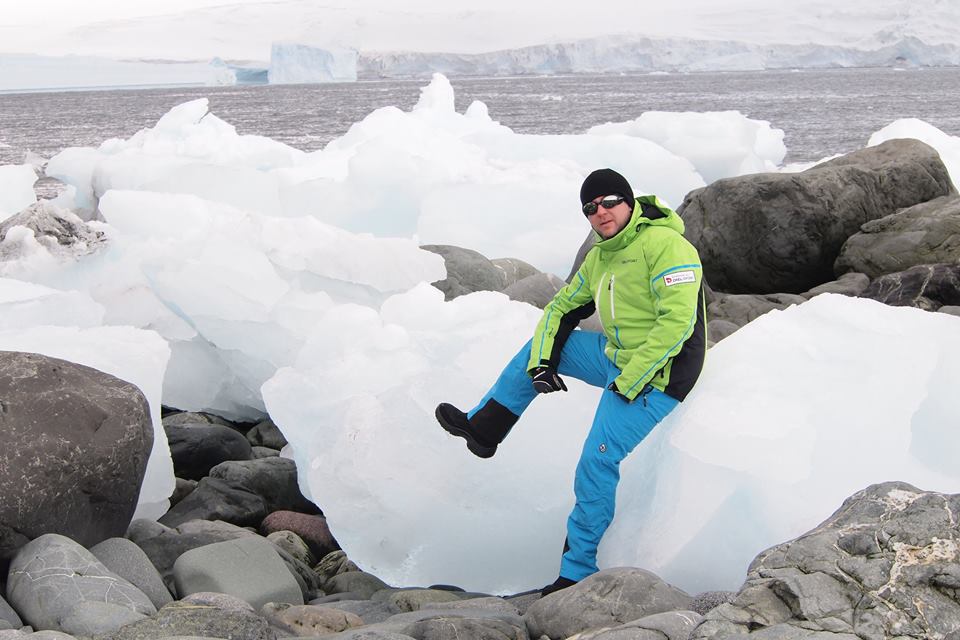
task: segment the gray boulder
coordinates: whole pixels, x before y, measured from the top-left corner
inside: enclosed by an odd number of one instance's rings
[[[316,600],[310,603],[349,612],[359,616],[366,625],[380,623],[392,617],[396,612],[390,610],[387,603],[363,599],[342,599],[338,600],[332,599],[344,594],[335,595]]]
[[[11,628],[18,629],[23,626],[23,622],[17,613],[7,602],[0,593],[0,621],[4,621],[9,623]]]
[[[66,258],[75,258],[94,253],[106,244],[106,235],[101,231],[93,228],[68,209],[62,209],[46,201],[41,200],[0,223],[0,262],[17,259],[21,250],[20,243],[1,244],[10,228],[17,226],[23,226],[33,231],[36,241],[56,256]]]
[[[211,607],[230,612],[237,612],[256,613],[253,607],[245,601],[237,597],[222,593],[210,592],[197,592],[186,596],[178,601],[182,603],[199,605]]]
[[[176,528],[170,528],[155,522],[144,520],[135,520],[128,530],[127,536],[145,552],[164,580],[169,590],[174,593],[174,583],[172,573],[174,563],[178,557],[189,550],[224,541],[257,535],[246,529],[228,523],[216,521],[212,522],[201,520],[187,522]]]
[[[945,305],[936,310],[938,312],[956,316],[960,316],[960,306],[956,305]]]
[[[460,602],[460,598],[454,592],[431,589],[397,589],[397,590],[384,590],[384,600],[392,612],[399,613],[417,611],[427,605],[431,605]]]
[[[257,424],[247,432],[246,436],[251,445],[255,447],[259,446],[279,450],[286,446],[287,440],[275,423],[272,420],[268,419]]]
[[[960,262],[960,196],[945,196],[907,208],[882,218],[865,223],[859,232],[848,238],[836,260],[835,270],[838,274],[853,271],[863,273],[872,278],[891,273],[901,272],[913,266],[940,263]]]
[[[358,615],[339,609],[328,607],[312,605],[292,605],[284,603],[267,603],[260,610],[259,614],[273,627],[290,635],[299,637],[324,635],[362,626],[364,622]]]
[[[323,583],[323,589],[329,594],[344,593],[354,594],[355,597],[369,599],[377,592],[390,587],[378,577],[372,574],[360,571],[339,573]]]
[[[722,319],[713,319],[708,322],[707,331],[707,335],[708,341],[711,345],[721,341],[738,330],[740,326],[728,320]]]
[[[539,273],[523,279],[505,288],[503,292],[512,300],[528,303],[542,309],[551,301],[554,296],[566,283],[554,274],[544,273]]]
[[[264,619],[250,612],[224,610],[217,607],[185,602],[174,602],[165,606],[152,617],[126,626],[111,634],[100,636],[99,640],[154,640],[160,638],[188,637],[197,638],[221,638],[229,640],[276,640],[276,634]]]
[[[0,509],[0,558],[9,558],[18,546],[45,533],[61,533],[87,546],[124,533],[136,508],[143,477],[153,441],[153,429],[148,403],[136,386],[92,368],[36,354],[0,351],[0,486],[3,492]]]
[[[709,305],[706,315],[712,320],[726,320],[740,327],[762,315],[772,310],[781,310],[795,304],[806,302],[806,298],[798,295],[788,294],[769,294],[765,295],[731,294],[727,295],[719,294],[714,302]]]
[[[280,455],[280,451],[279,450],[261,446],[253,446],[251,455],[254,460],[271,457],[276,457]]]
[[[930,311],[934,311],[943,306],[960,305],[960,262],[951,264],[923,265],[915,266],[902,272],[882,276],[873,281],[861,296],[879,301],[892,306],[910,306]]]
[[[125,538],[110,538],[90,548],[90,552],[106,567],[111,571],[131,583],[146,595],[154,605],[158,609],[172,601],[173,599],[162,578],[144,551],[133,542]]]
[[[823,293],[832,293],[854,297],[860,296],[870,283],[870,278],[864,274],[855,272],[850,272],[842,275],[836,280],[813,288],[801,295],[806,299],[810,299]]]
[[[448,301],[460,296],[478,291],[501,291],[504,286],[504,277],[502,271],[487,258],[474,250],[448,245],[422,245],[421,249],[441,255],[444,259],[448,277],[432,284],[443,292]]]
[[[180,478],[175,478],[175,488],[173,494],[169,497],[170,507],[174,506],[196,489],[199,481]]]
[[[335,576],[343,573],[360,571],[359,567],[349,559],[344,551],[340,550],[336,550],[324,555],[314,568],[315,573],[320,577],[321,585],[325,591],[331,591],[325,587],[327,582]]]
[[[432,609],[399,614],[393,616],[383,622],[324,637],[330,640],[363,640],[396,636],[384,636],[379,634],[399,634],[421,640],[453,640],[460,638],[474,640],[529,640],[530,636],[522,618],[514,614],[480,609]]]
[[[588,631],[578,635],[578,640],[688,640],[692,631],[703,619],[701,615],[693,611],[685,611],[681,610],[653,614],[616,627]]]
[[[197,592],[217,592],[236,596],[246,601],[257,610],[268,602],[281,602],[293,604],[303,604],[303,596],[301,588],[293,577],[272,543],[258,536],[253,536],[213,544],[187,551],[174,562],[173,573],[177,593],[182,596]],[[251,576],[256,576],[256,580],[251,580]]]
[[[698,248],[712,287],[729,293],[800,293],[834,279],[834,264],[844,243],[866,222],[882,218],[904,208],[956,193],[937,151],[918,140],[902,139],[857,151],[796,174],[766,173],[723,179],[688,194],[678,211],[686,224],[686,237]]]
[[[280,549],[287,553],[292,557],[305,564],[311,566],[316,564],[316,560],[306,544],[297,534],[289,531],[277,531],[266,536],[267,539]]]
[[[136,612],[122,605],[96,601],[85,601],[79,603],[68,612],[60,621],[59,626],[62,631],[78,637],[91,637],[114,632],[124,626],[147,618],[146,615]]]
[[[491,263],[500,270],[502,278],[501,290],[517,282],[526,278],[540,273],[538,269],[523,261],[515,258],[498,258],[491,260]]]
[[[663,581],[653,573],[637,568],[615,568],[601,571],[568,588],[552,593],[531,605],[524,616],[531,637],[547,636],[554,640],[560,640],[589,629],[617,626],[650,615],[669,611],[689,609],[692,600],[689,595]]]
[[[245,435],[228,426],[208,423],[169,424],[165,421],[164,426],[174,466],[175,475],[181,478],[199,480],[207,476],[213,467],[228,460],[249,460],[252,456],[252,448]]]
[[[218,520],[241,526],[258,526],[268,512],[265,500],[260,496],[244,488],[235,486],[217,478],[206,477],[201,479],[196,489],[183,498],[159,519],[160,523],[169,527],[176,527],[192,520]]]
[[[96,557],[73,540],[57,534],[44,534],[20,549],[11,562],[7,582],[7,598],[26,623],[37,629],[73,632],[64,626],[78,607],[88,602],[97,602],[124,608],[144,616],[156,613],[156,609],[147,596],[127,581],[107,569]],[[79,615],[82,621],[90,620],[88,615]]]
[[[836,513],[812,531],[761,553],[750,565],[746,581],[733,601],[711,610],[691,637],[697,639],[764,638],[802,638],[919,639],[956,637],[960,629],[960,603],[956,596],[960,583],[959,537],[956,514],[960,512],[960,496],[922,491],[906,483],[890,482],[868,487],[847,499]]]
[[[271,457],[257,460],[235,461],[224,462],[212,468],[209,477],[222,480],[230,486],[247,490],[263,498],[267,513],[284,510],[308,514],[317,514],[321,512],[315,504],[302,495],[299,487],[296,463],[291,458]]]

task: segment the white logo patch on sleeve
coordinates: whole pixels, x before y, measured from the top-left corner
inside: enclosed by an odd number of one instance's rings
[[[690,270],[691,271],[682,271],[669,274],[663,276],[663,279],[665,286],[672,286],[678,284],[696,282],[696,276],[694,271]]]

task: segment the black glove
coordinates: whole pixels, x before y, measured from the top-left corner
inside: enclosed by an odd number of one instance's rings
[[[624,395],[621,392],[618,388],[615,381],[608,386],[609,390],[613,392],[615,396],[627,403],[631,403],[632,401]]]
[[[534,388],[537,393],[549,393],[557,391],[567,391],[567,387],[562,379],[558,374],[555,369],[548,367],[540,367],[532,371],[532,383]]]

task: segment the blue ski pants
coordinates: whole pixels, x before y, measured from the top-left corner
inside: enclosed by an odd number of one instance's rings
[[[616,490],[619,480],[619,464],[679,402],[650,385],[630,404],[606,388],[622,373],[605,355],[606,337],[600,333],[576,330],[571,333],[561,352],[558,373],[604,389],[577,465],[574,484],[576,502],[567,522],[567,543],[562,558],[559,574],[563,577],[578,581],[598,571],[596,558],[599,542],[614,517]],[[467,414],[471,417],[492,398],[519,417],[537,395],[527,373],[531,345],[528,341],[505,367],[494,385],[477,406]]]

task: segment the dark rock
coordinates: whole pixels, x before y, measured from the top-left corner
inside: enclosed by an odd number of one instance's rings
[[[504,283],[502,271],[488,259],[481,254],[470,249],[447,245],[422,245],[421,249],[441,255],[444,259],[447,273],[447,277],[432,284],[443,292],[447,301],[451,300],[459,296],[478,291],[499,291],[503,289]]]
[[[154,605],[158,609],[172,601],[173,599],[162,578],[144,551],[133,542],[125,538],[110,538],[92,547],[90,551],[106,568],[131,583],[146,595]]]
[[[554,296],[566,283],[557,276],[546,273],[540,273],[521,280],[505,288],[503,292],[512,300],[527,303],[542,309],[551,301]]]
[[[1,244],[10,228],[17,226],[22,226],[32,230],[38,243],[43,246],[55,256],[66,256],[77,257],[93,253],[100,249],[106,242],[105,234],[87,224],[83,220],[67,209],[62,209],[46,201],[39,201],[19,213],[0,222],[0,261],[16,260],[21,250],[19,243]]]
[[[216,592],[235,596],[247,602],[257,611],[268,602],[303,604],[302,592],[272,543],[258,536],[250,536],[204,546],[186,552],[175,561],[173,571],[177,592],[181,596],[199,592]]]
[[[175,478],[175,488],[173,493],[169,499],[171,508],[195,490],[199,481],[180,478]]]
[[[762,315],[774,309],[781,310],[795,304],[806,302],[806,298],[797,295],[787,294],[750,295],[746,294],[730,294],[728,295],[718,295],[717,300],[708,307],[707,314],[711,321],[718,320],[726,320],[740,327]]]
[[[531,605],[523,617],[532,637],[547,636],[553,640],[560,640],[589,629],[617,626],[656,613],[688,609],[692,600],[689,595],[664,582],[653,573],[638,568],[615,568],[601,571],[568,588],[552,593]]]
[[[689,609],[701,615],[706,615],[706,613],[720,605],[732,601],[736,596],[736,592],[730,591],[706,591],[698,594],[694,596]]]
[[[307,545],[314,557],[322,558],[332,551],[340,550],[340,546],[328,528],[326,519],[322,516],[299,513],[291,511],[274,511],[265,518],[259,528],[261,535],[265,536],[277,531],[291,531],[297,534]]]
[[[162,421],[164,427],[183,426],[202,424],[220,425],[234,428],[234,424],[221,417],[214,414],[199,412],[186,412],[174,411],[163,416]]]
[[[232,461],[221,463],[210,470],[210,477],[222,480],[230,486],[249,491],[263,498],[268,513],[276,511],[292,511],[308,514],[319,514],[320,510],[309,500],[303,496],[299,488],[297,470],[295,462],[289,458],[271,457],[257,460],[239,461]]]
[[[733,601],[711,610],[691,637],[696,639],[741,637],[772,638],[842,637],[857,638],[943,638],[960,630],[960,601],[956,598],[960,583],[960,535],[955,514],[960,513],[960,496],[921,491],[906,483],[892,482],[870,486],[847,499],[836,513],[812,531],[761,553],[750,565],[746,581]]]
[[[800,295],[807,299],[810,299],[823,293],[832,293],[854,297],[860,296],[870,283],[870,278],[863,273],[850,272],[840,276],[837,280],[820,285]]]
[[[960,196],[946,196],[910,207],[879,219],[868,222],[862,226],[860,232],[853,235],[846,241],[836,262],[835,271],[841,273],[852,271],[863,273],[872,278],[891,273],[901,272],[913,266],[943,263],[960,262]]]
[[[740,326],[730,321],[722,319],[713,319],[708,322],[707,333],[708,341],[715,344],[732,334],[740,328]]]
[[[500,270],[502,278],[501,291],[516,282],[540,273],[540,271],[528,263],[515,258],[499,258],[491,260],[491,263]]]
[[[213,606],[206,606],[190,603],[174,602],[165,606],[154,617],[125,626],[113,634],[102,636],[100,640],[153,640],[159,638],[181,637],[222,638],[230,640],[276,640],[276,634],[269,627],[266,621],[255,614],[235,611],[225,611]]]
[[[207,477],[200,481],[197,488],[160,518],[159,522],[169,527],[175,527],[193,520],[218,520],[241,526],[258,526],[268,512],[265,501],[262,497],[243,488],[234,486],[217,478]]]
[[[0,558],[9,558],[20,543],[47,533],[60,533],[88,547],[104,539],[123,535],[136,508],[141,485],[153,441],[153,428],[147,401],[136,386],[89,367],[41,355],[0,351],[0,483],[3,493],[0,509]]]
[[[266,538],[276,546],[300,562],[312,567],[317,561],[306,544],[299,536],[292,532],[288,531],[279,531],[267,535]]]
[[[345,552],[341,550],[336,550],[326,554],[314,568],[314,572],[320,577],[321,583],[321,587],[326,591],[330,592],[331,590],[326,588],[325,584],[333,577],[342,573],[353,572],[359,572],[360,570],[356,564],[349,560]]]
[[[900,273],[884,275],[874,280],[861,296],[879,301],[892,306],[910,306],[932,311],[944,306],[960,305],[960,263],[953,264],[919,265]]]
[[[280,451],[272,448],[259,446],[252,446],[252,459],[256,460],[271,457],[276,457],[280,455]]]
[[[111,572],[88,551],[72,540],[57,534],[44,534],[21,548],[11,562],[7,582],[7,596],[11,605],[20,615],[26,623],[37,629],[47,629],[72,633],[83,630],[64,627],[64,622],[77,607],[86,602],[98,602],[125,608],[132,612],[145,615],[156,613],[156,609],[147,596],[127,581]],[[86,622],[89,618],[82,616],[81,622]]]
[[[278,450],[282,449],[287,444],[287,440],[280,430],[273,421],[268,419],[257,424],[248,432],[246,436],[251,445],[255,447],[260,446]]]
[[[684,220],[687,238],[698,248],[712,287],[730,293],[801,293],[834,279],[834,264],[844,243],[867,222],[885,217],[903,208],[955,193],[946,169],[935,150],[918,140],[893,140],[834,159],[797,174],[755,174],[720,180],[688,194],[678,211]]]
[[[199,480],[207,476],[213,467],[223,462],[233,460],[250,460],[252,455],[251,447],[245,436],[232,428],[223,425],[206,423],[164,424],[176,476],[187,479]]]

